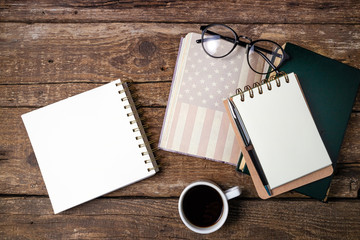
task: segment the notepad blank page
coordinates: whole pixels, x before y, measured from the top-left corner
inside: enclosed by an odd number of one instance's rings
[[[116,81],[28,113],[22,116],[27,131],[29,136],[55,212],[57,213],[79,204],[97,197],[154,174],[154,171],[148,172],[147,167],[143,162],[149,157],[140,155],[144,148],[139,148],[139,144],[144,142],[134,139],[140,133],[131,131],[137,124],[130,125],[129,121],[135,118],[126,116],[132,109],[123,109],[129,102],[120,100],[123,96],[118,92],[122,86],[115,86]]]
[[[287,84],[284,78],[281,78],[281,86],[277,87],[274,81],[272,84],[272,90],[268,90],[265,85],[262,86],[263,90],[263,94],[259,94],[256,87],[254,90],[254,97],[250,99],[249,92],[245,92],[245,101],[241,102],[240,95],[234,97],[233,100],[240,113],[251,139],[253,145],[269,184],[271,188],[275,188],[284,184],[330,165],[331,162],[307,105],[298,82],[293,73],[288,75],[290,80]]]

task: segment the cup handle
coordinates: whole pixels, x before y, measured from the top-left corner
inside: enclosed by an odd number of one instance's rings
[[[240,188],[238,186],[234,186],[236,187],[233,187],[225,191],[226,198],[229,200],[238,196],[241,195],[241,191],[242,192]]]

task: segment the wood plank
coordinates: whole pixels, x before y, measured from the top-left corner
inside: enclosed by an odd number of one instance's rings
[[[163,238],[170,239],[237,239],[241,238],[252,239],[266,239],[270,238],[279,239],[356,239],[360,236],[360,201],[337,201],[326,204],[310,200],[295,201],[287,200],[245,200],[241,198],[230,200],[230,213],[227,221],[221,229],[210,235],[204,235],[196,234],[187,229],[180,219],[177,208],[178,199],[125,199],[121,198],[111,199],[96,199],[57,215],[53,214],[48,199],[29,197],[1,197],[0,202],[0,234],[6,239],[79,239],[98,238],[115,239]]]
[[[299,23],[303,24],[314,23],[360,23],[360,17],[358,13],[360,9],[359,1],[314,0],[298,2],[299,1],[282,1],[280,0],[272,1],[270,5],[267,0],[238,0],[208,1],[204,0],[200,1],[193,0],[189,1],[166,1],[162,0],[152,1],[75,1],[66,0],[62,2],[47,0],[32,2],[23,0],[19,1],[2,1],[0,4],[0,20],[5,21],[40,22],[154,22],[210,23],[212,22],[231,23]]]
[[[360,233],[360,126],[360,90],[354,106],[340,154],[338,167],[331,186],[329,204],[324,204],[293,192],[265,201],[258,198],[249,176],[235,172],[233,166],[164,151],[157,151],[162,170],[153,177],[78,206],[58,215],[54,215],[33,150],[20,117],[24,113],[87,90],[118,78],[135,80],[134,92],[139,95],[138,101],[142,106],[146,123],[152,140],[158,140],[164,115],[180,39],[188,32],[200,32],[198,26],[214,22],[229,23],[238,33],[254,38],[269,38],[282,44],[288,41],[360,69],[360,14],[360,1],[308,0],[304,2],[275,0],[270,3],[265,0],[233,0],[211,1],[202,0],[170,1],[99,1],[67,0],[61,1],[41,0],[34,2],[19,0],[15,1],[0,1],[0,237],[6,239],[159,239],[359,239]],[[230,201],[230,216],[224,227],[211,235],[194,234],[182,224],[177,209],[178,196],[187,184],[198,179],[208,179],[216,181],[224,190],[237,184],[243,188],[243,197]]]
[[[0,84],[67,83],[72,82],[103,83],[117,78],[130,79],[139,82],[171,81],[176,60],[180,38],[189,32],[200,32],[198,24],[118,23],[102,23],[80,24],[46,24],[0,23],[1,30],[0,35],[0,68],[5,70],[0,73]],[[353,34],[360,31],[360,25],[311,24],[306,26],[295,24],[237,24],[232,26],[238,32],[256,39],[261,38],[271,39],[282,44],[288,41],[300,45],[324,55],[359,68],[360,48],[360,34]]]
[[[66,98],[103,85],[102,83],[60,83],[58,84],[45,84],[23,85],[0,85],[0,107],[42,107]],[[167,103],[170,90],[171,82],[155,82],[151,83],[131,84],[132,91],[136,97],[137,102],[142,106],[150,107],[154,107],[158,106],[165,107]]]
[[[35,110],[32,108],[0,108],[0,144],[2,151],[2,159],[26,159],[33,152],[24,126],[21,119],[21,114]],[[360,149],[358,149],[360,142],[360,113],[352,113],[341,149],[339,163],[360,163]],[[157,141],[159,138],[164,117],[165,112],[165,108],[143,108],[144,114],[143,113],[144,124],[149,125],[148,132],[152,135],[149,139]]]
[[[341,148],[338,162],[343,163],[354,163],[359,162],[360,158],[360,150],[358,147],[360,143],[360,113],[353,113],[350,117],[343,142]]]
[[[57,84],[45,84],[23,85],[0,85],[0,107],[42,107],[66,98],[86,91],[102,85],[102,83],[61,83]],[[147,107],[166,107],[171,86],[171,82],[156,82],[152,83],[137,83],[131,84],[133,91],[132,91],[136,97],[137,102],[142,106]],[[353,111],[360,112],[360,89],[359,89],[356,100],[353,107]]]
[[[240,185],[244,187],[244,196],[251,198],[257,196],[252,184],[250,177],[245,175],[236,173],[233,166],[202,159],[162,151],[158,151],[157,154],[160,158],[159,163],[162,167],[162,171],[154,177],[110,194],[112,196],[178,196],[182,189],[189,183],[198,179],[210,179],[218,182],[221,186],[228,187],[235,185]],[[0,194],[48,195],[47,194],[29,139],[20,117],[24,113],[33,110],[32,108],[0,108]],[[349,129],[344,142],[339,161],[340,165],[339,170],[336,176],[336,187],[331,193],[330,197],[342,197],[357,198],[360,185],[360,155],[358,147],[360,140],[360,131],[358,131],[360,119],[360,113],[353,113],[349,125]],[[164,108],[143,108],[144,112],[145,124],[149,125],[148,132],[152,134],[150,139],[158,141],[165,110]],[[281,197],[301,197],[300,195],[289,193]]]
[[[224,188],[228,188],[238,185],[243,189],[245,198],[258,198],[258,197],[250,177],[244,174],[236,173],[233,166],[228,165],[211,161],[167,152],[159,151],[157,155],[161,158],[157,162],[161,164],[161,171],[153,177],[119,190],[112,192],[107,196],[136,196],[159,197],[178,197],[181,191],[189,184],[194,181],[201,179],[208,179],[214,181]],[[10,159],[6,161],[0,161],[0,194],[21,195],[38,195],[47,196],[47,192],[39,169],[34,155],[32,154],[26,159]],[[338,168],[333,180],[329,195],[330,199],[335,198],[357,198],[359,193],[360,185],[360,164],[339,164]],[[295,192],[289,192],[278,197],[280,198],[308,198]]]

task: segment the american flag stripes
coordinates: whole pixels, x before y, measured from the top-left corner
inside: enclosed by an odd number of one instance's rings
[[[225,111],[222,101],[235,93],[236,88],[251,85],[254,81],[258,81],[256,74],[248,67],[244,48],[237,47],[229,56],[220,59],[216,59],[209,56],[203,51],[201,44],[197,44],[195,40],[201,38],[201,34],[189,33],[183,41],[179,54],[176,67],[160,140],[159,147],[165,150],[173,151],[218,161],[225,162],[236,165],[239,159],[240,149],[236,140],[235,135]]]

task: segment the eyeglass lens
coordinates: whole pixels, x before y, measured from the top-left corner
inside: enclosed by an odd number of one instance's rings
[[[213,25],[215,26],[208,27],[204,32],[202,38],[202,44],[205,51],[208,54],[214,57],[218,58],[223,57],[230,53],[235,46],[236,38],[236,36],[234,32],[230,29],[224,26],[218,25]]]
[[[284,56],[283,50],[277,43],[267,40],[259,40],[250,43],[250,48],[247,57],[248,63],[251,69],[256,72],[260,74],[265,74],[274,71],[281,63]],[[236,47],[237,43],[237,38],[236,34],[233,30],[229,28],[224,25],[210,25],[203,31],[202,40],[202,45],[205,52],[211,56],[217,58],[225,57]],[[243,47],[245,46],[244,42],[243,44],[239,44]]]
[[[248,62],[251,69],[256,72],[260,74],[265,74],[274,71],[274,67],[277,68],[280,64],[283,58],[283,52],[280,46],[275,43],[271,41],[264,40],[254,41],[248,53]]]

